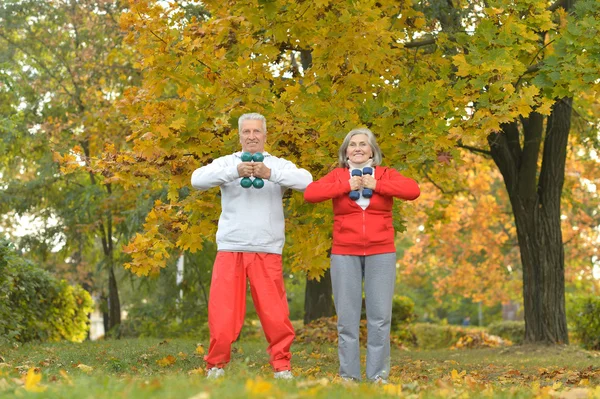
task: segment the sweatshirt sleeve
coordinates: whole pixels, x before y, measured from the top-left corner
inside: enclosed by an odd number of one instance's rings
[[[297,167],[294,163],[280,158],[278,163],[271,168],[271,176],[268,180],[285,188],[290,188],[299,191],[304,191],[308,185],[313,181],[311,173],[304,169]]]
[[[232,156],[224,156],[216,159],[211,163],[195,170],[192,175],[191,182],[192,186],[197,189],[202,191],[207,190],[213,187],[220,186],[239,178],[239,174],[234,161],[236,159]]]
[[[385,175],[379,180],[378,180],[374,191],[382,195],[395,197],[406,200],[413,200],[419,197],[420,193],[419,187],[415,180],[404,176],[394,169],[388,168]]]
[[[350,192],[351,190],[349,180],[350,178],[348,174],[348,181],[341,181],[337,178],[337,174],[334,170],[322,178],[308,185],[304,193],[304,197],[305,201],[312,203],[322,202],[331,199],[335,198]]]

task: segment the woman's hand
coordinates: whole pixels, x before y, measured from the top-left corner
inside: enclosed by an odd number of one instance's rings
[[[374,190],[375,190],[377,182],[375,178],[371,175],[366,174],[368,175],[362,175],[362,185],[364,188],[368,188]]]
[[[360,190],[362,187],[362,178],[359,176],[354,176],[349,179],[350,186],[352,191],[356,190]]]

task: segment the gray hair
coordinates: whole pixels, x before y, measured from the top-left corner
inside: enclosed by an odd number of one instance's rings
[[[240,116],[238,120],[238,129],[240,134],[242,130],[242,125],[244,121],[249,120],[258,120],[262,121],[262,127],[265,134],[267,133],[266,120],[266,118],[262,115],[258,113],[248,113]]]
[[[373,154],[372,158],[373,162],[373,166],[380,165],[383,157],[380,147],[378,146],[376,138],[372,131],[367,128],[358,128],[352,130],[346,135],[338,152],[338,163],[339,167],[348,167],[346,152],[350,142],[351,138],[356,135],[362,134],[366,135]]]

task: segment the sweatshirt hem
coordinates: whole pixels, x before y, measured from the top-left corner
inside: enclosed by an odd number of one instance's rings
[[[218,248],[217,249],[218,251],[237,252],[262,253],[269,253],[281,255],[283,248],[264,246],[251,245],[241,246],[230,245],[217,243]]]
[[[395,245],[386,244],[386,245],[375,246],[371,245],[366,249],[356,245],[348,246],[334,245],[332,248],[331,254],[336,255],[342,255],[363,256],[376,255],[386,253],[396,253]]]

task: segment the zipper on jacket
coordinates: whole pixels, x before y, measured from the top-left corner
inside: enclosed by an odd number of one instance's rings
[[[363,228],[363,234],[364,240],[363,238],[364,245],[363,256],[366,256],[367,242],[366,230],[365,219],[365,212],[364,208],[362,212],[363,220],[363,224],[362,222]]]

